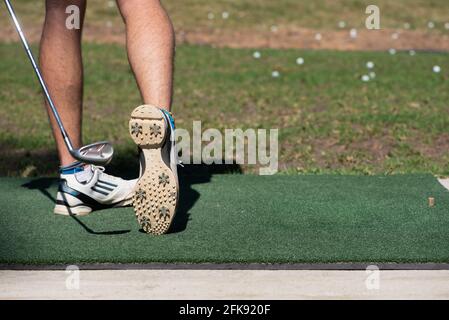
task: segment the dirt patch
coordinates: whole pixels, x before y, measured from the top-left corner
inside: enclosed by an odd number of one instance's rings
[[[209,32],[201,31],[187,31],[178,33],[178,40],[182,43],[213,45],[219,47],[246,48],[276,48],[285,49],[289,48],[306,49],[351,50],[387,50],[391,48],[398,50],[406,50],[411,49],[418,50],[441,51],[449,51],[449,35],[436,34],[419,31],[407,31],[397,32],[394,30],[379,30],[373,31],[365,30],[359,31],[356,38],[351,38],[348,30],[338,31],[320,31],[321,41],[316,40],[317,30],[302,28],[290,28],[285,30],[280,30],[276,32],[256,32],[252,30],[231,31],[221,30],[214,30]],[[397,34],[397,39],[393,39],[393,34]]]
[[[339,144],[338,139],[331,138],[323,139],[315,139],[307,143],[312,147],[314,159],[319,166],[332,168],[342,162],[347,164],[356,163],[361,159],[355,154],[359,153],[364,155],[364,161],[371,163],[379,163],[383,162],[392,150],[394,146],[394,141],[389,137],[373,137],[365,139],[352,142],[345,145]],[[339,159],[334,159],[336,157]]]
[[[448,153],[449,141],[449,134],[443,133],[434,139],[430,144],[424,142],[417,137],[413,139],[413,138],[407,140],[408,143],[413,146],[413,148],[422,154],[422,155],[432,159],[438,159],[442,157]]]
[[[397,31],[392,29],[374,30],[359,30],[356,38],[351,38],[349,30],[333,30],[323,31],[293,26],[280,29],[275,32],[250,29],[231,30],[219,29],[177,30],[176,35],[178,44],[188,43],[186,44],[209,45],[219,47],[244,48],[311,49],[344,50],[387,50],[391,48],[398,50],[406,50],[410,49],[428,51],[449,51],[449,35],[436,32],[415,31],[407,30]],[[123,25],[110,27],[87,25],[84,31],[84,39],[89,42],[108,43],[124,44],[125,40],[125,30]],[[26,32],[31,42],[39,42],[41,27],[34,26],[26,26]],[[11,27],[7,27],[0,35],[0,41],[17,41],[16,31]],[[319,32],[321,40],[316,40],[316,36]]]

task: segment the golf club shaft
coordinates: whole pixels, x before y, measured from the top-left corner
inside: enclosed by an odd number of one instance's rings
[[[11,16],[17,31],[30,61],[36,74],[43,91],[58,125],[64,140],[70,152],[74,150],[70,139],[66,131],[48,90],[39,68],[30,49],[27,41],[15,14],[14,10],[9,0],[4,0],[7,8]]]

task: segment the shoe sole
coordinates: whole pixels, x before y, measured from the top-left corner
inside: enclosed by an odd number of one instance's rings
[[[54,210],[54,214],[65,216],[84,216],[89,215],[92,211],[91,207],[85,206],[70,207],[63,205],[56,204]]]
[[[90,214],[90,213],[94,211],[91,207],[82,205],[79,205],[75,207],[72,207],[61,204],[56,204],[54,208],[54,214],[65,216],[86,216]],[[116,204],[112,206],[114,208],[131,206],[133,202],[132,198],[128,199],[126,199],[121,202]]]
[[[171,139],[167,134],[167,124],[162,111],[155,107],[150,105],[141,105],[132,112],[129,127],[130,133],[132,138],[142,151],[145,163],[143,174],[138,181],[134,190],[133,205],[137,219],[143,230],[147,233],[155,235],[160,235],[164,234],[169,230],[177,209],[179,187],[178,181],[168,165],[163,161],[162,154],[162,148],[166,139]]]

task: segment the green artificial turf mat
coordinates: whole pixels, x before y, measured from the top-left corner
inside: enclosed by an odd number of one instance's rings
[[[173,233],[157,237],[142,233],[139,229],[131,208],[103,210],[81,218],[54,216],[52,212],[56,185],[55,180],[48,178],[24,179],[0,178],[0,264],[66,264],[99,263],[278,263],[385,262],[401,263],[449,262],[449,193],[430,175],[364,176],[310,175],[291,175],[259,176],[232,174],[224,174],[200,178],[183,177],[181,207]],[[435,198],[436,206],[429,209],[427,200],[430,195]]]

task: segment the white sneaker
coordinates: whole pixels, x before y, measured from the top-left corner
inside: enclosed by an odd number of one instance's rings
[[[79,174],[61,174],[59,187],[56,200],[56,205],[54,209],[54,214],[67,215],[74,215],[81,216],[86,215],[93,211],[106,208],[128,206],[132,204],[133,190],[136,184],[137,180],[126,180],[106,174],[103,167],[91,165],[84,170],[91,170],[85,173],[89,174],[89,180],[85,182],[80,182]]]
[[[142,228],[145,232],[157,235],[163,234],[167,232],[171,224],[176,213],[179,196],[179,185],[177,173],[177,153],[175,143],[175,131],[174,122],[171,114],[166,111],[150,105],[143,105],[133,110],[129,124],[130,134],[134,141],[139,147],[141,151],[141,171],[140,178],[136,185],[133,200],[133,204],[137,219]]]

